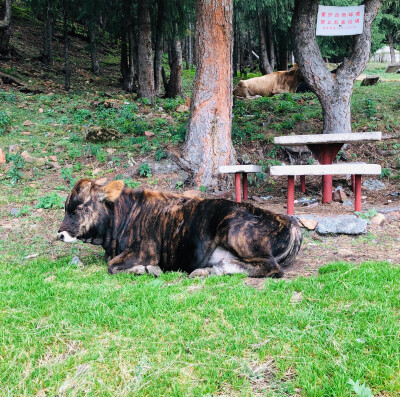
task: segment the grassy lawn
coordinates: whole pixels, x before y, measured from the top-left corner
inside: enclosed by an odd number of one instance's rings
[[[268,279],[260,290],[247,285],[242,277],[215,277],[193,280],[177,273],[164,274],[159,280],[147,276],[107,275],[104,264],[93,259],[90,265],[80,268],[65,259],[55,261],[34,260],[23,265],[0,262],[0,394],[6,396],[36,395],[167,396],[255,395],[276,396],[355,396],[348,383],[349,379],[367,384],[376,396],[399,396],[400,384],[400,300],[400,268],[384,263],[365,263],[358,267],[343,263],[332,263],[321,268],[319,277],[289,281]]]

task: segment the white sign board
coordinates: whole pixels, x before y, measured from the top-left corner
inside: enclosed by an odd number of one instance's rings
[[[363,33],[364,15],[364,5],[343,7],[329,6],[324,6],[320,5],[318,11],[316,35],[323,36],[334,36],[355,35]]]

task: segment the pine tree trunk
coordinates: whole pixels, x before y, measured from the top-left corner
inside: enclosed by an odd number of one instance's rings
[[[130,22],[127,27],[128,31],[128,48],[129,50],[127,58],[128,63],[127,64],[127,72],[124,79],[124,91],[131,93],[135,90],[135,75],[136,71],[135,62],[135,40],[133,22]]]
[[[43,50],[42,61],[44,65],[48,66],[52,66],[53,46],[53,33],[54,19],[52,7],[50,2],[48,2],[46,8],[46,14],[44,20],[43,44]]]
[[[260,44],[260,59],[259,57],[260,65],[260,70],[263,75],[266,74],[272,73],[273,71],[268,58],[268,52],[266,38],[264,23],[264,19],[263,15],[260,11],[258,14],[259,40]]]
[[[186,139],[183,150],[183,158],[194,172],[194,180],[197,185],[217,187],[218,167],[222,165],[234,164],[235,155],[231,139],[232,111],[232,28],[233,0],[197,0],[196,5],[196,72]]]
[[[63,25],[64,47],[65,69],[65,89],[67,92],[70,88],[71,72],[69,56],[69,40],[68,35],[67,16],[66,5],[65,0],[64,0],[63,5]]]
[[[123,84],[124,90],[125,88],[125,81],[126,77],[129,72],[128,53],[128,48],[126,36],[128,36],[124,27],[122,27],[121,38],[121,47],[120,56],[121,54],[120,63],[120,69],[122,77],[124,83]]]
[[[323,112],[323,133],[347,133],[351,132],[350,100],[355,79],[364,70],[369,58],[371,39],[371,29],[372,23],[376,16],[381,0],[365,0],[364,32],[354,37],[352,50],[350,54],[338,68],[336,74],[332,75],[327,69],[316,41],[315,34],[315,24],[319,0],[295,0],[295,8],[292,21],[293,45],[296,60],[305,80],[317,95],[321,103]]]
[[[396,63],[396,57],[395,53],[394,42],[393,35],[390,33],[388,33],[388,39],[390,51],[391,63],[394,64]]]
[[[4,15],[2,20],[0,20],[0,55],[4,57],[10,57],[10,50],[9,45],[11,34],[11,28],[10,30],[11,24],[12,2],[11,0],[5,0],[5,6]]]
[[[170,45],[171,51],[171,67],[170,78],[168,84],[166,88],[166,98],[175,98],[182,95],[182,53],[181,44],[180,40],[176,39],[171,41]]]
[[[248,50],[249,62],[250,69],[252,72],[254,65],[254,64],[252,52],[252,45],[251,34],[250,29],[247,33]]]
[[[154,71],[152,53],[151,28],[150,0],[138,0],[139,30],[138,55],[138,81],[139,85],[138,90],[138,97],[142,98],[145,97],[152,101],[155,95],[154,78]]]
[[[193,64],[193,46],[192,29],[192,25],[193,24],[189,23],[189,27],[190,33],[188,37],[187,44],[188,44],[187,48],[188,46],[187,52],[188,50],[187,65],[187,69],[190,69]]]
[[[158,11],[156,33],[155,51],[154,62],[154,76],[155,94],[159,95],[161,87],[162,78],[161,73],[162,64],[163,46],[163,36],[165,15],[164,14],[164,0],[157,0],[158,7]]]
[[[88,26],[88,36],[90,45],[91,63],[91,70],[94,74],[98,76],[100,73],[100,68],[98,58],[97,46],[96,37],[96,29],[97,27],[95,22],[91,21],[89,21]]]

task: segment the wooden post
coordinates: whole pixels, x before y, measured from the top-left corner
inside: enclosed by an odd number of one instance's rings
[[[248,184],[247,173],[243,172],[242,174],[243,190],[243,199],[244,201],[248,200]]]
[[[361,175],[355,175],[355,211],[360,212],[361,212]]]
[[[240,173],[238,172],[239,173],[235,173],[235,198],[236,202],[241,202],[241,188]]]
[[[289,215],[293,215],[294,213],[294,176],[290,176],[289,174],[288,178],[288,182],[287,201],[287,214]]]
[[[301,175],[300,177],[301,185],[301,191],[302,193],[306,193],[305,177],[305,175]]]

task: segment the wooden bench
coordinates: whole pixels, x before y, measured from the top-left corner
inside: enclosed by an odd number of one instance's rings
[[[287,209],[287,214],[293,215],[294,211],[294,176],[317,175],[355,175],[355,211],[361,211],[361,175],[381,175],[381,166],[376,164],[354,164],[344,163],[342,164],[316,165],[299,165],[277,166],[272,166],[270,169],[270,174],[274,176],[288,176]]]
[[[219,166],[219,173],[226,174],[231,173],[235,173],[235,198],[236,202],[241,202],[241,185],[240,174],[242,174],[243,190],[243,200],[248,200],[248,186],[247,173],[262,172],[262,167],[254,165],[230,165],[228,166]]]

